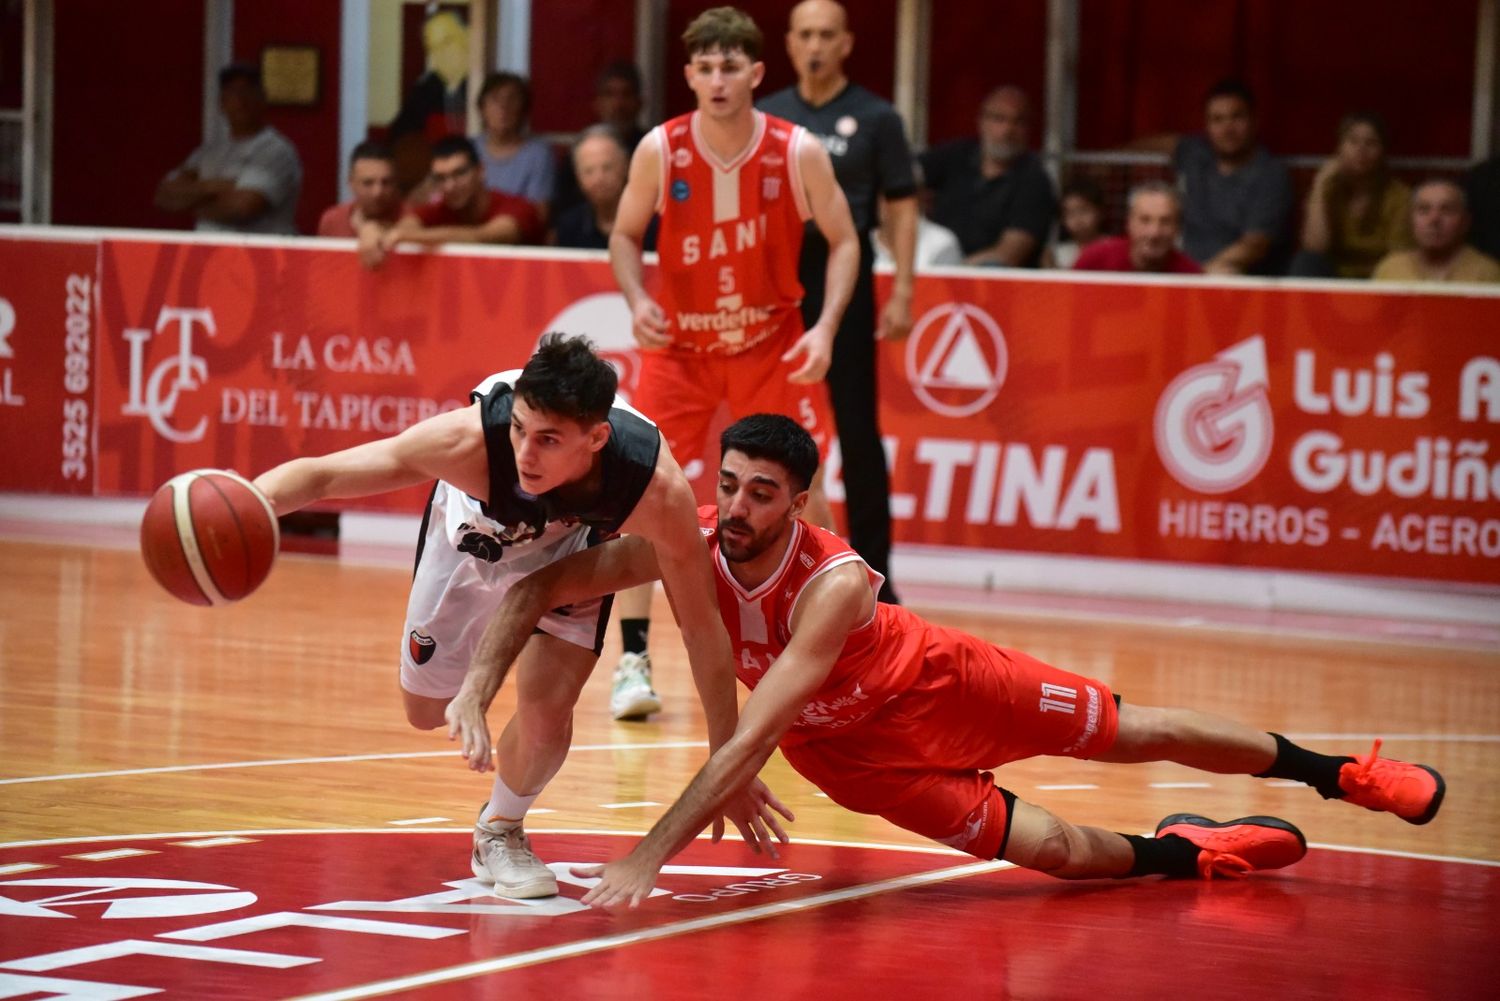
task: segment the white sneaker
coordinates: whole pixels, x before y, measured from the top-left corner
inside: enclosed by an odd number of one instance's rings
[[[661,710],[662,702],[651,686],[649,654],[639,654],[626,652],[622,657],[615,670],[610,705],[611,714],[615,720],[642,719]]]
[[[531,850],[529,840],[520,825],[506,828],[485,823],[482,818],[476,823],[471,866],[474,875],[482,882],[492,886],[496,896],[514,899],[528,899],[555,895],[559,892],[556,876]]]

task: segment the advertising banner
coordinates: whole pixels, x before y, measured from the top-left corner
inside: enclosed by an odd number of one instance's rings
[[[23,490],[62,494],[92,494],[94,473],[93,427],[96,264],[96,242],[40,242],[0,239],[0,439],[4,444],[0,468],[0,490]]]
[[[891,465],[895,542],[944,550],[1051,554],[1496,584],[1500,571],[1500,297],[1312,287],[1139,282],[948,273],[918,277],[910,338],[879,346],[883,430]],[[0,420],[9,461],[0,465],[0,489],[144,496],[182,469],[213,465],[252,475],[295,456],[326,453],[392,434],[429,415],[466,404],[470,389],[488,374],[522,365],[546,330],[589,334],[618,368],[628,397],[638,364],[627,308],[602,257],[396,254],[373,273],[342,248],[104,239],[97,244],[0,241],[0,323]],[[419,512],[424,486],[387,496],[335,503],[345,509]],[[843,500],[836,451],[829,472],[830,497]]]

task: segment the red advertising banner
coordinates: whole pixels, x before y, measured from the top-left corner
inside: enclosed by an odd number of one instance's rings
[[[0,490],[29,490],[60,494],[92,493],[94,472],[93,427],[96,258],[98,245],[92,242],[33,242],[0,237],[0,440],[4,457],[0,464]]]
[[[1500,584],[1500,297],[1320,287],[1142,282],[952,273],[918,278],[911,338],[881,347],[882,422],[890,455],[896,542],[948,550],[1058,554]],[[229,467],[251,475],[294,456],[328,452],[399,431],[427,415],[466,403],[468,390],[491,372],[519,366],[548,329],[589,334],[620,370],[627,394],[637,365],[627,311],[603,257],[398,254],[377,272],[364,271],[350,251],[305,247],[104,239],[94,273],[92,246],[0,240],[0,252],[25,257],[25,283],[0,284],[16,323],[0,340],[0,400],[23,396],[26,407],[0,406],[6,445],[24,460],[0,464],[0,487],[144,495],[178,471],[199,466]],[[69,314],[70,283],[84,302],[85,280],[99,296],[89,395],[69,395],[69,350],[81,347],[83,306]],[[63,419],[70,398],[97,420],[97,469],[71,479]],[[414,490],[339,506],[416,512],[425,496]],[[51,314],[54,333],[35,338],[24,323]],[[829,493],[842,499],[834,459]]]
[[[893,498],[899,542],[1500,584],[1500,297],[1378,292],[1370,286],[1340,290],[923,276],[917,283],[913,333],[904,345],[886,345],[882,372],[883,431],[894,438]]]
[[[398,432],[426,416],[467,404],[469,390],[492,372],[523,365],[543,332],[556,328],[591,333],[601,345],[631,346],[628,315],[605,262],[408,254],[394,255],[378,273],[368,272],[348,251],[104,240],[101,253],[100,488],[102,493],[145,494],[178,471],[201,466],[233,468],[250,476],[294,456],[325,453]],[[420,511],[427,491],[415,489],[398,494],[339,503],[341,507]]]

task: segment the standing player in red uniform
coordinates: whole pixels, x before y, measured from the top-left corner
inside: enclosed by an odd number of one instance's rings
[[[633,333],[643,349],[634,404],[652,416],[690,479],[701,469],[710,423],[720,404],[727,403],[732,419],[758,412],[778,412],[796,420],[813,436],[823,457],[834,429],[824,383],[835,334],[851,296],[859,264],[859,243],[848,205],[823,145],[799,126],[754,110],[752,93],[764,75],[760,31],[749,16],[730,6],[706,10],[685,30],[686,79],[697,98],[698,110],[658,125],[637,147],[610,241],[611,266],[632,311]],[[610,706],[614,718],[639,718],[661,709],[651,685],[646,640],[652,589],[648,586],[620,596],[620,615],[625,652],[616,673]],[[814,326],[804,332],[799,307],[804,292],[797,273],[805,224],[810,218],[829,243],[823,308]],[[642,241],[653,214],[659,215],[660,303],[647,292],[642,281]],[[815,483],[810,516],[822,525],[831,524],[826,501]]]
[[[1207,771],[1298,780],[1322,794],[1423,825],[1436,815],[1446,787],[1435,769],[1386,759],[1322,755],[1229,719],[1191,710],[1121,704],[1104,684],[924,620],[901,607],[875,602],[881,579],[839,538],[800,519],[818,455],[807,435],[784,417],[756,414],[731,426],[723,435],[717,510],[701,509],[703,531],[714,545],[718,604],[734,648],[740,680],[752,690],[731,740],[715,751],[678,800],[627,857],[581,875],[603,874],[584,902],[636,904],[650,893],[658,870],[706,826],[724,802],[754,777],[778,744],[793,767],[845,808],[873,815],[981,858],[1000,858],[1063,878],[1169,875],[1232,876],[1292,864],[1306,852],[1305,839],[1291,823],[1267,816],[1217,823],[1189,813],[1167,817],[1153,839],[1073,825],[997,786],[987,769],[1032,756],[1054,755],[1114,762],[1172,761]],[[511,646],[519,649],[537,616],[554,605],[639,579],[653,571],[650,545],[626,537],[552,564],[510,592],[485,634],[506,637],[493,660],[472,663],[470,671],[498,681]],[[482,726],[460,734],[469,761],[487,764],[488,737]],[[753,823],[755,848],[786,837],[767,809]]]

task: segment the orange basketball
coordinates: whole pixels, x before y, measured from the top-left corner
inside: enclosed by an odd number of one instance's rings
[[[141,523],[141,551],[148,571],[165,590],[187,603],[206,606],[232,603],[249,595],[267,578],[279,547],[279,527],[268,499],[240,475],[225,470],[201,469],[180,474],[161,486],[148,504]]]

